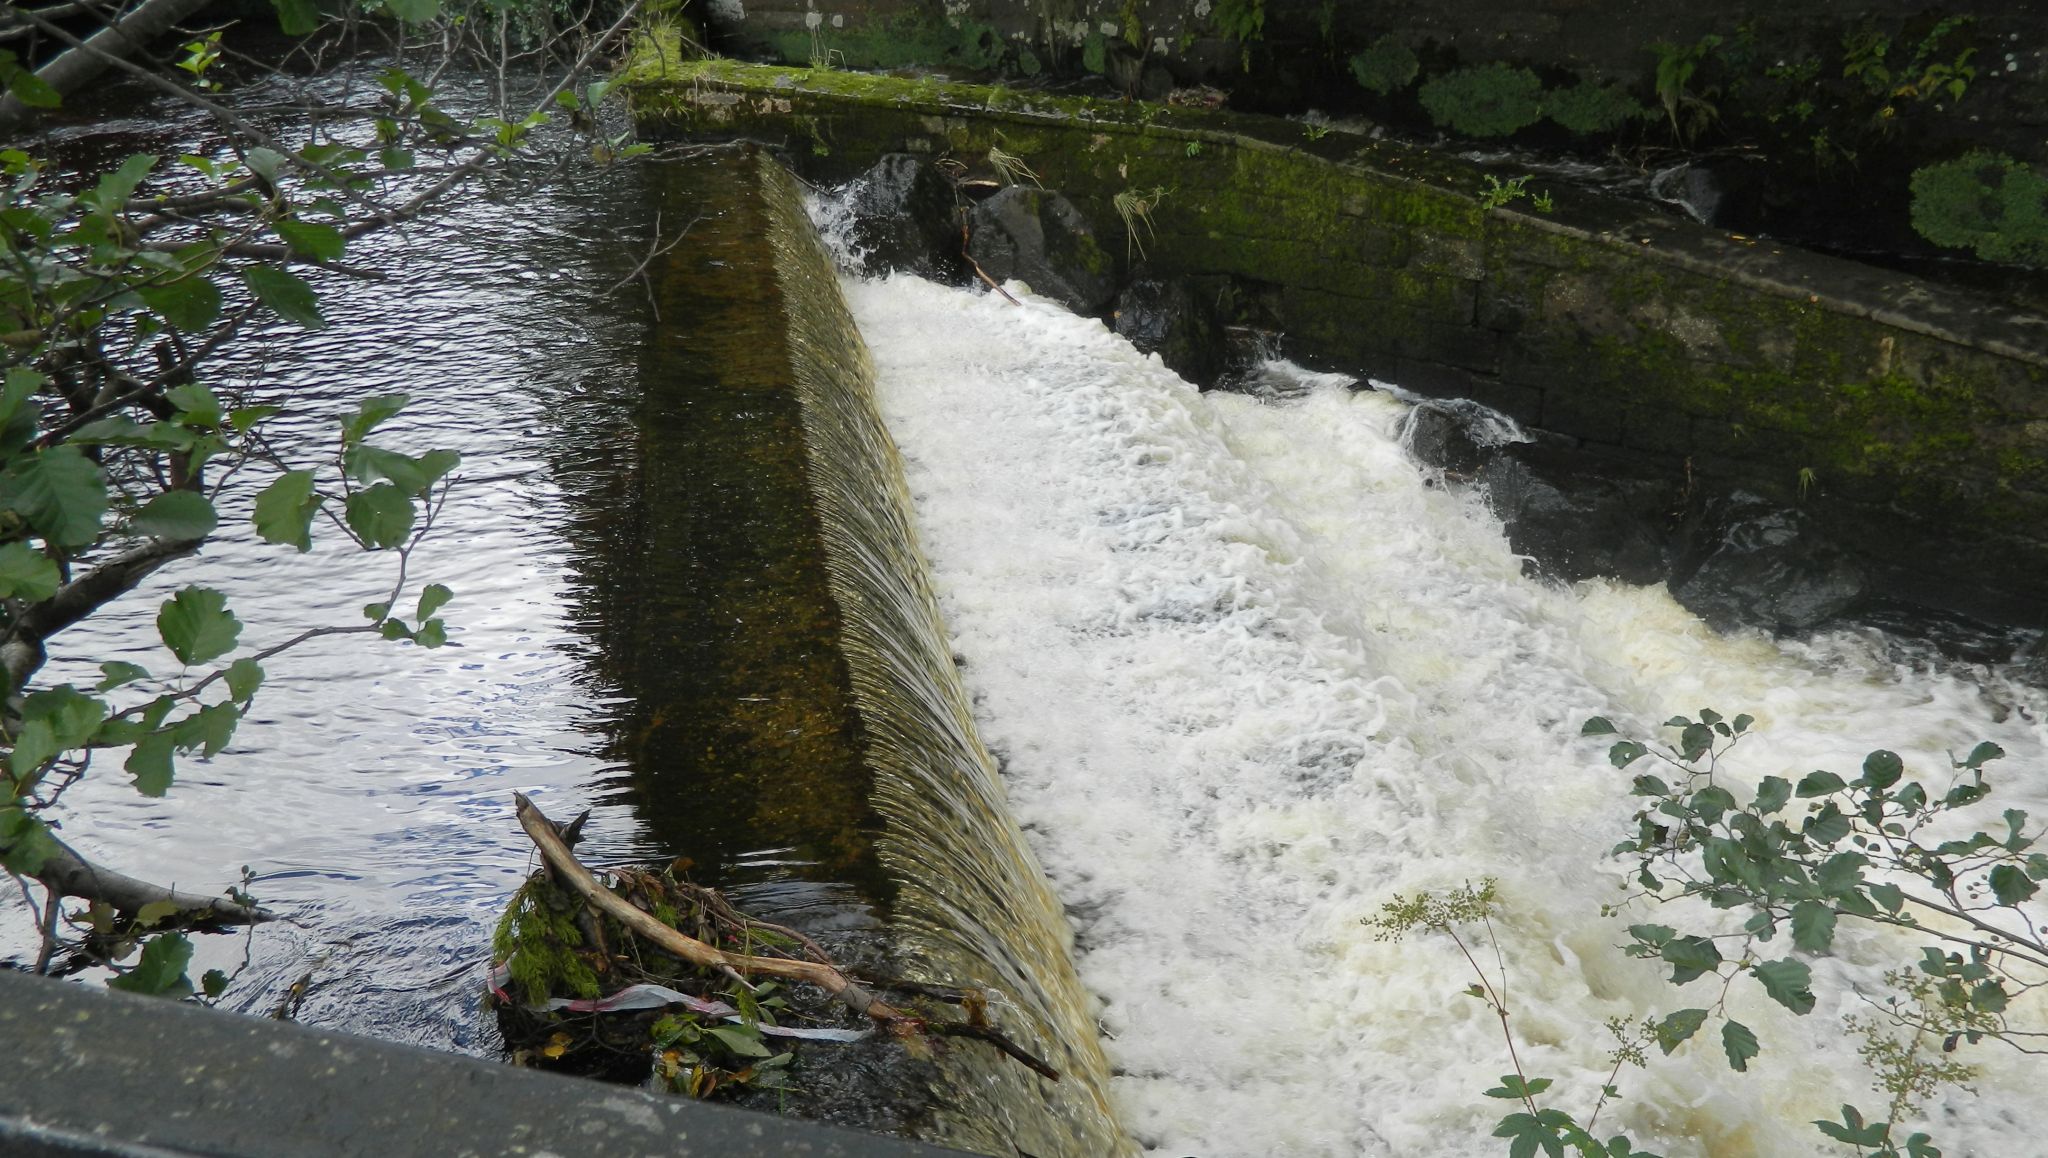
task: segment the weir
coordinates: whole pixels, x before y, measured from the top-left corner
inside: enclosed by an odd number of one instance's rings
[[[621,688],[635,701],[625,743],[639,805],[660,844],[703,865],[768,867],[830,890],[850,885],[883,926],[883,971],[910,981],[991,989],[990,1020],[1065,1076],[1055,1084],[977,1044],[956,1043],[931,1061],[937,1076],[911,1107],[861,1120],[927,1140],[992,1154],[1111,1155],[1128,1148],[1106,1105],[1107,1068],[1070,957],[1070,933],[1009,813],[989,755],[978,740],[908,518],[901,463],[873,407],[871,364],[790,176],[766,156],[727,152],[670,167],[656,181],[662,222],[691,222],[686,238],[648,271],[656,320],[644,363],[637,517],[612,621]],[[831,1070],[829,1055],[813,1054],[815,1071]],[[834,1102],[831,1116],[857,1116]]]

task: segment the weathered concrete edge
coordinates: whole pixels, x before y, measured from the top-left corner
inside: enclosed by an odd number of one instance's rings
[[[1777,242],[1762,250],[1752,242],[1612,196],[1576,190],[1552,216],[1499,207],[1492,212],[1555,235],[1590,242],[1638,260],[1722,278],[1750,289],[2036,366],[2048,367],[2048,319],[2006,311],[1994,319],[1976,311],[1960,312],[1960,326],[1897,309],[1899,298],[1984,304],[1976,294]],[[1451,197],[1476,209],[1481,178],[1496,168],[1390,141],[1371,141],[1372,162],[1273,137],[1301,132],[1299,124],[1276,118],[1205,112],[1135,101],[1126,106],[978,84],[892,77],[880,91],[860,92],[859,74],[709,59],[681,66],[690,80],[633,78],[648,89],[670,84],[686,87],[701,79],[768,98],[795,93],[936,116],[960,116],[1040,126],[1080,123],[1110,131],[1132,132],[1282,154],[1298,153],[1402,189]],[[659,114],[638,113],[642,127],[659,127]],[[1120,106],[1136,110],[1126,116],[1103,115]],[[1853,295],[1840,292],[1843,284],[1857,287]],[[1419,169],[1433,180],[1412,176]]]
[[[827,1158],[938,1158],[956,1151],[499,1065],[461,1056],[0,971],[0,1039],[9,1053],[9,1078],[0,1085],[0,1151],[10,1155],[213,1156],[217,1158],[336,1158],[365,1155],[495,1158],[513,1155],[604,1158],[763,1158],[801,1154]]]

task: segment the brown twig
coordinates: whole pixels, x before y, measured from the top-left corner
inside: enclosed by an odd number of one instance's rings
[[[1013,305],[1021,306],[1021,302],[1005,289],[982,268],[969,251],[971,237],[968,223],[963,216],[961,224],[961,254],[980,279]]]

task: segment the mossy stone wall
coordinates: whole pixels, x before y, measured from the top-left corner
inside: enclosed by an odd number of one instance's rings
[[[1485,171],[1455,159],[1337,132],[1312,136],[1300,123],[1135,102],[1100,102],[937,81],[706,62],[639,62],[632,97],[643,132],[683,137],[751,137],[782,149],[814,179],[853,177],[886,152],[909,152],[981,163],[992,145],[1018,156],[1089,214],[1127,265],[1142,251],[1155,275],[1221,279],[1274,312],[1294,355],[1429,393],[1473,397],[1601,457],[1719,487],[1740,486],[1807,507],[1906,597],[2032,621],[2048,613],[2048,340],[2048,322],[1896,274],[1708,230],[1616,199],[1559,191],[1552,214],[1482,206]],[[1119,193],[1158,194],[1148,219],[1125,228],[1113,203]]]

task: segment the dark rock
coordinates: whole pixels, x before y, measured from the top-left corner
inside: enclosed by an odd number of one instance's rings
[[[1205,389],[1213,386],[1227,366],[1229,351],[1225,333],[1214,315],[1185,281],[1148,278],[1133,281],[1118,297],[1115,318],[1115,331],[1130,340],[1139,351],[1159,354],[1166,366],[1188,381]]]
[[[1501,413],[1464,399],[1422,401],[1412,408],[1403,423],[1399,437],[1406,451],[1419,462],[1459,476],[1473,476],[1505,446],[1524,439],[1518,427]]]
[[[906,272],[943,281],[957,281],[966,276],[954,193],[949,182],[922,159],[908,154],[887,154],[847,189],[847,200],[853,218],[848,235],[861,272],[871,276],[889,272]]]
[[[1534,560],[1539,574],[1570,583],[1593,577],[1608,577],[1635,584],[1655,583],[1665,577],[1671,551],[1663,527],[1671,497],[1669,486],[1652,480],[1583,477],[1532,462],[1541,453],[1518,446],[1487,461],[1479,472],[1493,509],[1505,524],[1511,549]]]
[[[1851,607],[1865,591],[1865,575],[1848,554],[1817,531],[1803,512],[1771,505],[1752,495],[1741,492],[1709,506],[1688,531],[1689,542],[1670,578],[1671,590],[1679,602],[1719,631],[1747,625],[1773,630],[1800,630],[1813,627]]]
[[[1077,208],[1061,194],[1027,186],[1011,186],[973,208],[970,254],[989,276],[998,280],[1018,278],[1030,285],[1034,291],[1061,302],[1078,313],[1094,313],[1104,307],[1115,293],[1115,260],[1097,241],[1095,232]]]

